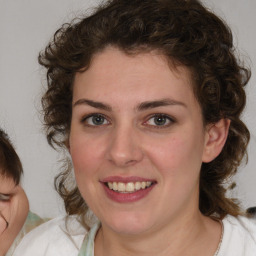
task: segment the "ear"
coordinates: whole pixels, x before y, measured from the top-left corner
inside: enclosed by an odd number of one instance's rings
[[[206,163],[210,162],[216,158],[221,152],[225,144],[228,134],[230,124],[230,120],[228,119],[221,119],[216,123],[210,124],[206,126],[205,146],[204,149],[202,161]]]

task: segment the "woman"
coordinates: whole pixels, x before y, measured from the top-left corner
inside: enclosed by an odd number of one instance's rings
[[[231,32],[222,20],[209,11],[197,1],[158,0],[112,0],[101,6],[87,18],[64,25],[56,32],[53,40],[39,57],[39,62],[47,68],[48,88],[42,100],[48,141],[53,147],[57,146],[66,149],[72,158],[72,164],[67,160],[65,169],[56,179],[56,186],[65,203],[68,216],[55,219],[43,225],[28,235],[18,248],[15,255],[93,255],[97,256],[112,255],[202,255],[206,256],[221,255],[254,255],[256,250],[256,224],[243,217],[237,201],[226,197],[225,181],[235,173],[246,152],[250,133],[240,118],[245,105],[244,87],[248,82],[250,73],[235,57]],[[98,220],[93,218],[92,212],[97,216]]]

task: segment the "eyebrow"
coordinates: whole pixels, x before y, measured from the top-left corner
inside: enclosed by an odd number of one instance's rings
[[[111,106],[108,105],[103,103],[90,100],[86,99],[80,99],[74,103],[73,106],[74,107],[80,105],[88,105],[95,108],[104,110],[108,111],[112,111],[112,110]]]
[[[165,99],[156,100],[150,101],[146,101],[141,103],[135,108],[137,111],[141,111],[155,108],[165,106],[171,106],[176,105],[180,106],[187,107],[185,103],[171,99],[167,98]],[[88,105],[95,108],[105,110],[110,112],[111,110],[112,112],[112,108],[110,105],[100,102],[93,101],[88,99],[78,99],[73,105],[73,107],[80,105]]]
[[[185,103],[171,99],[167,98],[165,99],[158,100],[152,101],[148,101],[140,103],[137,108],[138,111],[142,111],[144,110],[151,109],[164,106],[171,106],[176,105],[186,107]]]

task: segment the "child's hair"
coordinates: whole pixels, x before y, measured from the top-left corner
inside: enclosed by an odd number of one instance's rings
[[[18,185],[20,181],[21,175],[23,172],[23,170],[21,162],[7,134],[0,128],[0,175],[5,177],[12,178],[14,181],[16,185]]]
[[[255,218],[256,220],[256,207],[251,207],[247,209],[246,212],[247,216],[250,217]]]
[[[69,135],[72,112],[72,89],[75,73],[88,70],[94,55],[101,52],[108,46],[112,46],[128,54],[136,55],[144,52],[157,51],[168,59],[170,64],[186,66],[192,73],[195,96],[201,107],[204,125],[214,123],[223,118],[231,121],[228,137],[225,145],[219,156],[210,163],[203,163],[201,171],[199,207],[202,213],[208,216],[216,213],[221,217],[230,214],[235,216],[240,213],[237,202],[226,197],[226,188],[222,185],[231,176],[235,174],[239,165],[246,154],[246,150],[250,135],[249,131],[240,118],[246,102],[244,87],[250,78],[250,71],[240,63],[235,53],[231,32],[228,26],[218,17],[206,8],[198,0],[109,0],[103,5],[97,8],[92,15],[81,20],[65,24],[56,32],[52,41],[40,55],[39,63],[47,68],[48,89],[42,99],[45,125],[47,129],[47,139],[50,144],[65,147]],[[66,186],[68,178],[71,173],[71,169],[68,165],[66,170],[59,175],[56,180],[56,186],[65,203],[66,209],[69,214],[81,214],[86,212],[87,207],[77,188],[71,189]]]

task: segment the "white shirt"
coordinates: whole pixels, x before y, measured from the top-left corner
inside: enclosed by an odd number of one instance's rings
[[[14,256],[76,256],[80,255],[87,256],[94,256],[94,239],[100,224],[96,223],[89,232],[79,223],[75,217],[60,217],[43,224],[26,235],[15,251]],[[218,256],[256,256],[256,221],[254,220],[241,217],[236,218],[231,216],[224,217],[223,224],[224,230],[223,237]]]
[[[49,221],[41,225],[30,232],[23,238],[21,242],[17,247],[13,255],[16,256],[77,256],[82,245],[85,235],[88,233],[84,227],[78,222],[76,217],[72,216],[70,217],[59,217]]]
[[[223,221],[224,231],[222,243],[219,251],[218,256],[256,256],[256,221],[252,219],[248,219],[244,217],[240,217],[236,218],[231,216],[227,216]]]

